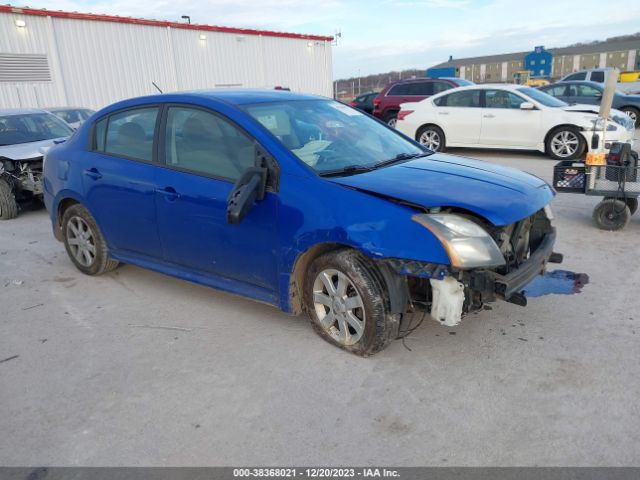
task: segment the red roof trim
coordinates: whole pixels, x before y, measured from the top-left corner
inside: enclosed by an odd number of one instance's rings
[[[144,19],[106,15],[86,13],[55,11],[40,9],[14,7],[10,5],[0,5],[0,12],[53,17],[60,18],[86,20],[111,22],[120,23],[166,27],[205,31],[209,31],[229,33],[301,39],[323,41],[332,41],[333,37],[261,30],[229,27],[213,26]]]

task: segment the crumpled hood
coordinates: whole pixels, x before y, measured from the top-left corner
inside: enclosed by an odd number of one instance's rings
[[[544,207],[553,198],[553,193],[548,184],[539,178],[515,169],[500,166],[486,162],[450,155],[436,154],[364,173],[345,177],[330,178],[333,182],[367,192],[425,207],[458,207],[472,212],[487,219],[496,226],[507,225],[531,215]]]
[[[4,146],[0,146],[0,156],[14,160],[22,160],[42,157],[47,150],[56,144],[55,142],[60,142],[63,138],[59,139],[52,139],[35,142],[11,145]]]

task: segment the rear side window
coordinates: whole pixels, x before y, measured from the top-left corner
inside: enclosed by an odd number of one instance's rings
[[[132,109],[113,114],[107,118],[97,123],[95,127],[95,150],[114,155],[146,161],[152,161],[154,132],[158,113],[158,107]]]
[[[434,82],[433,85],[433,94],[437,94],[452,88],[452,85],[449,84],[445,82]]]
[[[564,96],[565,94],[566,86],[564,85],[557,85],[559,86],[554,86],[546,88],[542,88],[541,90],[545,93],[546,93],[555,97]]]
[[[480,107],[480,90],[468,90],[466,91],[454,92],[439,98],[434,101],[437,106],[460,107],[475,108]]]
[[[602,71],[595,71],[591,73],[591,81],[602,83],[604,83],[605,79],[605,73]]]
[[[399,85],[395,85],[389,90],[390,91],[386,94],[390,96],[395,96],[410,95],[409,84],[397,84]]]
[[[585,80],[586,78],[586,72],[579,72],[581,73],[576,73],[569,76],[565,78],[565,81],[570,81]]]
[[[416,83],[409,84],[409,95],[420,96],[430,96],[434,94],[434,84],[431,82],[420,82]]]

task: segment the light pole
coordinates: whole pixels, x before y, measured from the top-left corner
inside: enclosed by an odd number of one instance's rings
[[[181,16],[181,18],[187,20],[187,23],[190,24],[191,24],[191,21],[190,16],[186,15],[182,15],[184,16]]]

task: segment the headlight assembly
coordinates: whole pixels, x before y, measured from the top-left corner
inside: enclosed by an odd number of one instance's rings
[[[585,117],[590,120],[590,122],[593,126],[592,128],[596,130],[603,130],[605,122],[603,118],[600,118],[594,119],[590,117]],[[611,119],[607,124],[607,131],[616,131],[617,129],[616,125],[613,124]]]
[[[498,247],[489,234],[481,227],[472,221],[454,214],[415,214],[412,219],[432,232],[444,247],[450,259],[452,266],[462,269],[466,269],[482,267],[495,267],[505,265],[505,260]]]

